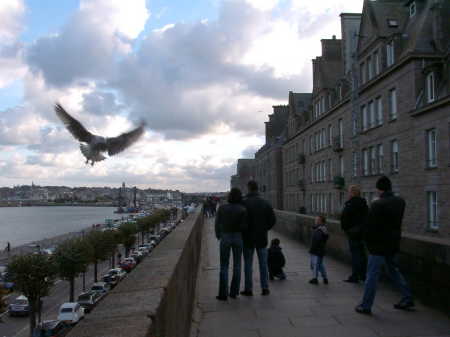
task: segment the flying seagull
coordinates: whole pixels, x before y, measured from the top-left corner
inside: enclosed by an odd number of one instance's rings
[[[116,137],[104,137],[92,134],[77,120],[68,113],[65,110],[59,103],[55,103],[55,111],[57,115],[71,134],[80,142],[80,149],[82,153],[86,158],[86,165],[90,160],[92,167],[96,161],[97,162],[107,158],[102,153],[107,152],[109,156],[115,155],[130,146],[140,138],[144,132],[145,122],[141,122],[140,126],[131,131],[122,134]]]

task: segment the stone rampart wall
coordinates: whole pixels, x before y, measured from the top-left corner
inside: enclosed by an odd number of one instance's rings
[[[189,335],[196,285],[198,265],[200,259],[203,218],[200,206],[195,212],[191,214],[171,233],[120,283],[103,299],[85,319],[72,329],[67,337],[184,337]]]

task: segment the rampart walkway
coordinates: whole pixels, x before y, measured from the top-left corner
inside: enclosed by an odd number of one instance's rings
[[[427,307],[416,301],[416,312],[405,312],[394,309],[392,305],[399,300],[399,294],[386,285],[380,285],[375,302],[372,316],[366,316],[355,313],[354,308],[358,303],[362,295],[363,285],[349,284],[341,281],[349,275],[350,267],[327,256],[325,261],[330,281],[329,285],[320,284],[316,286],[308,284],[310,277],[308,250],[302,244],[272,231],[271,236],[280,237],[287,263],[286,271],[288,279],[284,281],[271,281],[271,294],[267,296],[260,296],[258,273],[254,273],[254,296],[249,298],[241,296],[237,300],[230,299],[226,302],[216,301],[218,282],[218,245],[213,232],[213,224],[211,220],[205,223],[203,239],[203,249],[197,294],[195,322],[193,328],[193,335],[199,337],[342,337],[450,337],[450,319],[443,314]]]

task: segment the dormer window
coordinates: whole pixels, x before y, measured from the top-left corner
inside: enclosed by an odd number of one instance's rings
[[[386,44],[386,57],[387,65],[388,67],[394,64],[395,60],[394,47],[394,42],[393,40]]]
[[[398,21],[399,20],[393,19],[387,19],[388,26],[392,28],[395,28],[399,26]]]
[[[434,101],[435,101],[436,97],[435,86],[435,77],[434,72],[430,72],[426,77],[427,97],[427,102],[430,103]]]
[[[415,17],[416,11],[416,4],[414,0],[413,2],[411,2],[409,6],[409,11],[410,17],[411,19],[414,15]]]

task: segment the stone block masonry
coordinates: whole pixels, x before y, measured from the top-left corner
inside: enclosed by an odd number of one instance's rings
[[[203,216],[199,207],[194,213],[190,215],[169,235],[113,290],[106,296],[102,302],[76,326],[71,331],[67,336],[72,337],[180,337],[189,336],[201,248],[201,238],[203,223]]]

